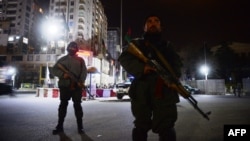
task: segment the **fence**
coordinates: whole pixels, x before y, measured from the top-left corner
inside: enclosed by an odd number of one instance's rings
[[[207,94],[211,94],[215,95],[215,94],[217,95],[226,94],[226,90],[225,83],[224,79],[210,79],[208,80],[200,80],[188,81],[184,82],[184,83],[189,85],[193,87],[195,87],[201,90],[201,93]]]
[[[249,95],[250,97],[250,78],[244,78],[242,79],[243,85],[242,83],[243,89],[243,93],[244,91],[245,95]]]

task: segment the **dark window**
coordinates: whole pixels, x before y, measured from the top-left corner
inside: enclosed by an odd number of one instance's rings
[[[30,17],[30,14],[28,13],[26,13],[26,17]]]
[[[48,68],[49,72],[47,72],[47,67],[46,66],[42,66],[41,72],[41,76],[42,78],[46,78],[46,73],[49,73],[49,76],[51,79],[54,78],[53,74],[51,73],[52,67],[50,67]]]
[[[29,55],[28,57],[28,61],[33,61],[33,55]]]
[[[14,61],[22,61],[23,60],[23,56],[12,56],[11,60]]]
[[[27,5],[26,10],[30,12],[31,10],[32,9],[28,6]]]
[[[4,65],[4,61],[8,60],[7,59],[7,56],[0,56],[0,61],[1,59],[0,64],[0,65]]]

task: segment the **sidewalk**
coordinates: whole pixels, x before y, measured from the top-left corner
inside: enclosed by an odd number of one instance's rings
[[[13,93],[36,93],[37,89],[23,88],[19,88],[21,89],[15,89],[14,88]]]

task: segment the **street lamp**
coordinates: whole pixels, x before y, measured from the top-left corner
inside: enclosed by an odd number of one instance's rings
[[[48,39],[52,40],[59,37],[57,36],[63,34],[61,30],[63,27],[63,26],[60,21],[60,20],[49,17],[48,18],[44,20],[44,22],[42,26],[43,35]]]
[[[206,83],[207,77],[209,70],[208,66],[207,65],[203,65],[202,67],[201,65],[200,72],[205,75],[204,86],[204,90],[206,94]]]
[[[44,85],[44,87],[51,87],[49,86],[51,83],[49,75],[49,67],[50,55],[47,54],[52,54],[54,51],[56,54],[56,46],[53,44],[54,42],[58,37],[58,36],[62,34],[62,31],[61,33],[60,28],[62,28],[61,24],[60,24],[59,20],[49,17],[47,17],[42,25],[43,36],[45,37],[46,45],[42,47],[42,51],[47,55],[45,55],[46,67]]]
[[[207,80],[207,76],[209,71],[209,69],[207,65],[203,65],[202,67],[201,65],[200,72],[205,75],[205,80]]]
[[[123,21],[123,1],[121,0],[120,3],[120,45],[121,53],[123,51],[122,48],[123,42],[122,44],[123,36],[122,38],[123,31],[122,33],[123,29],[123,23],[122,25]],[[120,66],[120,80],[122,83],[123,79],[123,69],[121,65]]]

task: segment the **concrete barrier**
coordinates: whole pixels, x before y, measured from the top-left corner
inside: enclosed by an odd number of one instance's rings
[[[115,92],[111,89],[97,89],[96,92],[96,96],[99,97],[115,97],[116,96]]]
[[[58,98],[60,93],[59,89],[57,88],[52,88],[52,98]]]
[[[91,99],[95,99],[97,96],[97,98],[101,98],[104,97],[102,98],[112,97],[116,97],[116,93],[111,89],[96,89],[95,92],[95,94],[93,94],[93,90],[91,94],[93,96],[89,96],[88,92],[87,94],[85,90],[83,90],[82,95],[82,99],[84,100]]]
[[[60,94],[60,92],[58,88],[37,88],[36,95],[36,97],[51,98],[58,98]]]
[[[60,94],[60,92],[59,88],[37,88],[36,93],[36,97],[51,98],[59,98]],[[115,92],[111,89],[96,89],[96,95],[94,95],[94,99],[96,97],[114,97],[116,96]],[[89,96],[84,89],[82,92],[82,96],[84,100],[85,99],[89,98]]]

